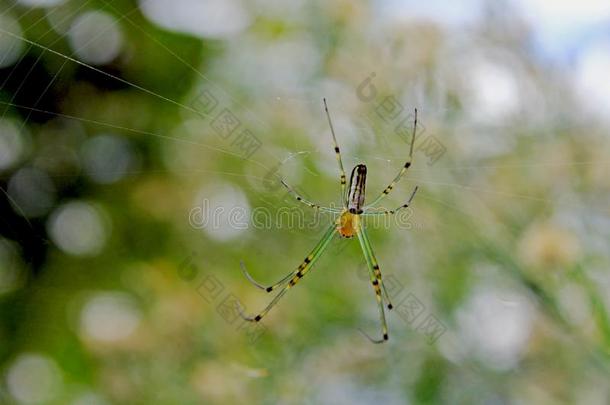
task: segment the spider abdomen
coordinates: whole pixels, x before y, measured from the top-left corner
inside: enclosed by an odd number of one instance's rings
[[[351,214],[361,214],[364,205],[365,195],[365,191],[367,168],[365,164],[359,164],[354,167],[351,173],[347,199],[347,207]]]
[[[337,220],[337,229],[341,237],[347,238],[351,238],[357,234],[359,226],[360,216],[356,214],[351,213],[345,210]]]

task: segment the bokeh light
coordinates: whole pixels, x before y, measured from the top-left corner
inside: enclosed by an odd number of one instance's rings
[[[99,254],[102,250],[108,237],[109,230],[99,210],[88,202],[78,201],[72,201],[57,208],[50,217],[47,225],[49,233],[53,241],[60,249],[69,254],[79,256],[89,256]]]
[[[136,165],[133,149],[125,139],[112,135],[98,135],[88,140],[84,144],[82,150],[82,159],[84,168],[88,176],[93,180],[102,184],[109,184],[118,181],[124,177]]]
[[[109,14],[97,11],[93,11],[82,14],[73,22],[68,34],[71,47],[80,60],[96,65],[101,65],[109,63],[119,56],[123,43],[123,36],[119,25],[115,18]]]
[[[14,360],[9,369],[6,376],[6,383],[8,390],[12,397],[20,403],[27,404],[41,404],[50,403],[60,394],[62,387],[62,377],[61,372],[54,360],[46,356],[32,353],[20,354],[15,360]]]
[[[133,299],[126,294],[114,292],[105,292],[94,295],[86,301],[81,312],[80,323],[80,332],[82,337],[95,343],[109,344],[118,343],[130,337],[136,330],[141,320],[141,315]]]
[[[600,41],[592,44],[584,50],[579,59],[575,83],[579,97],[586,109],[594,113],[598,117],[610,124],[610,85],[605,78],[607,73],[610,68],[610,41]]]
[[[250,17],[239,0],[209,0],[205,1],[185,0],[178,2],[170,0],[140,0],[140,6],[147,17],[164,28],[199,36],[203,38],[227,38],[244,30],[250,22]]]
[[[41,216],[49,212],[53,207],[56,197],[56,188],[53,182],[46,172],[33,168],[26,168],[20,169],[10,177],[8,185],[8,194],[11,198],[10,201],[13,208],[17,213],[26,217],[36,217]]]
[[[24,46],[23,42],[13,36],[3,34],[0,37],[0,69],[10,66],[18,60],[23,50]],[[0,29],[7,31],[17,36],[22,36],[22,31],[19,22],[9,15],[3,14],[0,17]]]
[[[11,167],[17,163],[22,158],[26,148],[26,136],[20,130],[19,126],[13,120],[5,119],[0,119],[0,171]]]
[[[508,290],[493,289],[486,286],[476,290],[464,307],[458,314],[465,343],[481,360],[494,368],[504,369],[515,367],[518,363],[532,330],[534,317],[532,306],[525,297]]]
[[[222,183],[220,184],[208,184],[198,192],[193,203],[194,208],[191,212],[191,221],[194,227],[198,227],[204,231],[208,237],[218,241],[227,242],[243,235],[248,229],[250,225],[250,219],[251,209],[246,196],[243,191],[229,183]]]

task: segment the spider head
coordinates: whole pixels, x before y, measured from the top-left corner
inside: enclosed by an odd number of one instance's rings
[[[365,195],[365,189],[367,169],[366,165],[362,164],[358,164],[353,168],[350,178],[350,182],[347,203],[347,207],[350,213],[355,214],[361,214],[363,210]]]

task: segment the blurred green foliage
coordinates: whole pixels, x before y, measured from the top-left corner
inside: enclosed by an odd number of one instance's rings
[[[604,403],[610,398],[607,382],[610,348],[608,277],[607,139],[602,123],[584,119],[570,91],[569,76],[553,71],[529,51],[529,39],[517,25],[505,25],[509,17],[492,13],[459,40],[431,23],[419,22],[380,27],[372,5],[318,1],[289,18],[257,12],[250,4],[250,24],[237,34],[204,39],[163,29],[141,13],[134,1],[67,2],[59,7],[69,20],[87,10],[100,10],[114,17],[124,38],[119,56],[93,68],[65,59],[75,54],[66,35],[59,34],[49,21],[55,8],[33,9],[7,1],[2,10],[19,22],[27,40],[20,61],[2,69],[2,119],[15,121],[26,146],[19,162],[0,170],[2,231],[0,290],[1,403],[97,404],[288,403]],[[278,182],[280,176],[321,205],[338,204],[338,175],[320,98],[328,98],[347,170],[362,160],[369,166],[368,198],[374,198],[404,163],[409,145],[374,111],[388,95],[405,102],[405,114],[419,106],[421,126],[448,150],[432,166],[424,152],[416,150],[413,169],[384,205],[391,209],[403,202],[416,184],[420,186],[407,228],[393,226],[370,229],[371,238],[385,278],[398,282],[396,305],[412,294],[447,330],[431,343],[420,327],[423,317],[408,322],[395,312],[388,314],[390,343],[372,346],[358,331],[378,332],[377,307],[368,281],[359,275],[365,264],[356,241],[335,240],[311,273],[264,319],[262,329],[251,330],[219,306],[227,296],[235,297],[253,312],[271,299],[248,283],[239,270],[242,259],[258,280],[274,282],[297,265],[317,241],[332,218],[325,214],[312,229],[283,226],[257,227],[193,226],[191,213],[206,200],[216,206],[245,206],[276,219],[282,208],[298,206]],[[499,66],[513,78],[520,92],[519,106],[505,114],[511,103],[480,113],[468,76],[479,64]],[[56,193],[42,215],[25,216],[11,179],[23,168],[36,168],[50,178]],[[88,141],[103,134],[128,141],[131,149],[125,166],[111,154],[96,164],[122,175],[117,181],[99,182],[82,153]],[[214,129],[213,120],[226,107],[263,145],[246,159],[231,137],[223,138]],[[358,99],[356,89],[373,70],[378,97],[370,104]],[[199,104],[207,93],[219,103],[210,116]],[[61,223],[59,213],[91,213]],[[84,211],[65,210],[74,201],[86,203]],[[304,206],[301,216],[311,222],[316,214]]]

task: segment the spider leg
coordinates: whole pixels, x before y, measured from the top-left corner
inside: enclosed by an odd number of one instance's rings
[[[271,292],[283,284],[291,278],[294,274],[294,272],[290,273],[286,276],[277,282],[269,286],[265,286],[257,282],[249,273],[246,268],[245,263],[241,260],[240,265],[243,274],[252,284],[258,288],[267,292]]]
[[[290,186],[283,180],[281,180],[281,184],[296,198],[296,200],[312,208],[323,212],[338,213],[343,212],[339,209],[331,208],[327,207],[323,207],[317,204],[311,202],[302,197],[299,193]]]
[[[279,287],[283,282],[289,281],[283,288],[261,312],[254,316],[246,316],[242,311],[240,306],[238,309],[242,318],[248,321],[258,322],[272,309],[287,291],[298,283],[311,268],[316,261],[322,254],[332,239],[336,231],[336,225],[332,224],[317,245],[298,267],[297,270],[291,273],[274,286],[267,287],[266,291],[271,291],[275,288]]]
[[[375,292],[377,302],[379,307],[380,319],[382,330],[382,339],[376,340],[371,338],[367,334],[363,332],[373,343],[382,343],[389,338],[382,297],[382,288],[388,303],[388,309],[392,309],[392,305],[390,301],[389,296],[383,284],[381,273],[365,229],[361,224],[358,233],[358,237],[369,271],[371,283]]]
[[[413,148],[416,134],[417,122],[417,109],[415,109],[414,122],[411,141],[409,154],[408,159],[401,169],[398,174],[393,180],[382,192],[369,206],[373,206],[390,193],[395,186],[400,180],[410,167],[412,163]]]
[[[383,343],[386,341],[383,339],[375,339],[373,338],[363,330],[359,328],[358,330],[372,343],[377,344]]]
[[[358,237],[362,237],[366,247],[366,251],[370,256],[372,264],[372,271],[379,284],[380,284],[386,300],[388,309],[391,310],[393,309],[393,305],[382,278],[381,272],[368,237],[368,234],[361,224],[361,233],[363,234]],[[368,266],[368,260],[367,263]]]
[[[381,215],[392,215],[396,214],[399,210],[409,207],[415,195],[418,190],[418,186],[416,186],[411,195],[408,201],[404,204],[392,210],[372,211],[365,211],[362,215],[366,216]]]
[[[327,117],[333,140],[335,154],[337,162],[339,167],[340,173],[341,195],[341,200],[342,204],[346,204],[346,176],[344,168],[342,161],[340,150],[336,137],[334,129],[325,98],[323,100],[325,110]]]

